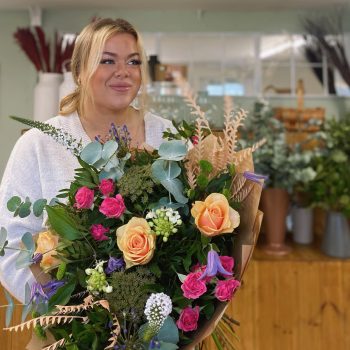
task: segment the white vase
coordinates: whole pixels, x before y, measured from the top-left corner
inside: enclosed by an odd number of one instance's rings
[[[60,85],[59,90],[59,101],[60,101],[66,96],[71,93],[76,89],[76,85],[75,83],[71,72],[64,72],[63,75],[63,81]]]
[[[38,81],[35,87],[34,92],[34,106],[33,114],[34,120],[43,122],[52,117],[57,115],[59,110],[59,87],[61,83],[62,79],[62,74],[56,73],[44,73],[40,72],[38,77]]]
[[[313,210],[310,208],[296,207],[292,207],[292,226],[293,238],[294,242],[301,244],[310,244],[313,240]]]

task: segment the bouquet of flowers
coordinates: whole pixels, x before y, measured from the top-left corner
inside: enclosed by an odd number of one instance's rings
[[[68,188],[62,189],[56,199],[48,204],[44,198],[32,204],[29,199],[11,198],[7,207],[19,216],[47,214],[47,231],[38,233],[34,239],[28,232],[22,239],[24,248],[20,251],[17,262],[19,269],[37,262],[52,280],[43,285],[38,282],[26,287],[26,301],[23,311],[23,324],[5,329],[12,332],[31,327],[42,337],[48,330],[57,340],[45,349],[162,349],[166,350],[191,348],[211,333],[237,289],[254,247],[259,230],[262,216],[258,209],[263,178],[253,172],[252,153],[261,143],[236,152],[237,132],[247,114],[243,109],[234,113],[227,103],[225,113],[225,126],[222,136],[214,136],[204,115],[191,95],[187,95],[187,100],[198,117],[193,125],[184,122],[176,126],[177,133],[168,130],[158,150],[131,150],[127,128],[112,125],[108,139],[102,141],[98,138],[84,148],[68,134],[47,124],[15,118],[48,134],[71,150],[77,157],[81,167],[75,170],[75,177]],[[0,254],[4,254],[7,248],[6,231],[3,227],[0,234]],[[9,302],[7,313],[9,322],[13,306],[11,298],[7,295]],[[31,310],[35,318],[24,321]],[[226,325],[225,333],[232,331],[230,325]]]

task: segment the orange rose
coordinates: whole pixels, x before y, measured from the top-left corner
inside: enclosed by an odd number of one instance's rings
[[[231,233],[239,225],[240,221],[239,213],[230,207],[227,199],[224,195],[217,193],[212,193],[204,201],[196,201],[193,205],[191,212],[192,215],[195,219],[195,223],[197,227],[203,235],[210,237],[225,233]]]
[[[40,263],[40,265],[43,269],[47,269],[54,266],[58,265],[60,262],[60,260],[53,256],[57,254],[55,249],[58,244],[58,236],[54,234],[49,231],[45,231],[39,233],[36,244],[37,246],[35,253],[40,253],[44,255]]]
[[[156,240],[156,236],[152,232],[150,227],[145,219],[133,217],[126,225],[124,225],[117,229],[117,244],[119,248],[123,253],[123,256],[126,263],[126,268],[136,265],[142,265],[146,264],[150,261],[153,256],[155,247]]]

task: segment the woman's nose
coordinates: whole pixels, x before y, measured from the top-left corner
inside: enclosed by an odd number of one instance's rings
[[[127,77],[129,74],[128,65],[124,62],[117,62],[115,66],[115,70],[114,75],[118,77]]]

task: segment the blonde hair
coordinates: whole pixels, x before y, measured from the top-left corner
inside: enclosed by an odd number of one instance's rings
[[[60,103],[60,115],[68,115],[76,111],[80,114],[84,114],[84,109],[88,101],[94,102],[90,87],[90,80],[98,67],[106,41],[116,34],[123,33],[131,34],[135,38],[138,51],[142,62],[141,67],[141,92],[139,98],[139,105],[142,116],[144,114],[146,102],[146,88],[148,77],[148,68],[147,61],[143,46],[141,37],[137,31],[128,21],[119,18],[115,20],[108,18],[103,19],[98,19],[92,22],[83,29],[76,40],[71,62],[71,68],[74,81],[77,87],[74,92],[63,98]]]

